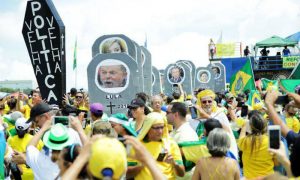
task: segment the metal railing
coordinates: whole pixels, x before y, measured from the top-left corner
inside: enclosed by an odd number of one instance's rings
[[[280,70],[291,69],[289,68],[283,68],[283,60],[281,56],[258,56],[250,59],[252,64],[253,70]]]

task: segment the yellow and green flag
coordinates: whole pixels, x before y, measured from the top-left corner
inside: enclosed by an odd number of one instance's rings
[[[255,90],[256,88],[255,89],[254,77],[252,68],[251,64],[250,59],[248,59],[245,65],[235,74],[231,77],[230,86],[230,92],[235,96],[239,95],[238,94],[243,92],[247,90]]]
[[[278,90],[278,81],[276,80],[271,80],[264,78],[261,79],[262,84],[262,88],[266,90],[269,88],[267,87],[274,86],[272,87],[277,87]]]
[[[293,92],[291,93],[295,92],[295,88],[299,85],[300,85],[300,79],[282,79],[281,81],[280,79],[280,84],[289,92]]]
[[[75,70],[77,66],[77,38],[75,42],[74,53],[73,66],[73,70]]]
[[[251,90],[249,94],[248,99],[246,103],[249,106],[254,110],[259,110],[264,107],[264,102],[262,101],[260,93],[256,90]]]

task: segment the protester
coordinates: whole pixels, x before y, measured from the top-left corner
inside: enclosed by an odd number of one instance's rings
[[[29,180],[34,178],[33,173],[29,166],[28,165],[27,166],[25,160],[24,162],[20,162],[20,158],[21,160],[23,158],[18,156],[24,156],[26,155],[22,153],[26,153],[26,147],[29,143],[31,140],[33,136],[28,133],[28,130],[31,124],[26,123],[27,120],[24,118],[18,118],[15,124],[15,128],[17,133],[18,134],[14,136],[10,136],[7,141],[8,143],[14,151],[13,155],[12,156],[12,162],[18,164],[20,164],[20,170],[22,173],[21,179],[25,180]],[[40,151],[44,145],[40,139],[36,147],[39,151]]]
[[[163,100],[161,96],[159,95],[155,95],[151,97],[151,106],[153,110],[153,112],[163,113],[161,114],[165,115],[165,112],[161,110],[161,108],[163,104]]]
[[[167,115],[167,117],[168,123],[173,125],[174,126],[174,130],[170,133],[170,136],[178,143],[188,141],[196,141],[199,139],[196,132],[193,130],[189,123],[189,122],[186,121],[186,117],[187,111],[186,107],[184,103],[176,102],[168,106]]]
[[[100,103],[92,103],[90,106],[90,115],[91,119],[90,124],[87,124],[85,128],[85,131],[86,135],[90,135],[91,134],[91,130],[94,123],[98,121],[101,121],[102,115],[103,117],[104,106]],[[82,122],[85,121],[85,123],[88,123],[81,114],[79,117]]]
[[[292,145],[291,147],[291,151],[290,158],[291,162],[289,166],[289,164],[284,164],[284,167],[290,167],[293,175],[295,177],[299,177],[300,175],[299,171],[300,163],[299,165],[300,160],[299,156],[300,138],[299,134],[298,134],[294,132],[290,129],[288,127],[281,119],[274,107],[275,100],[276,100],[278,96],[278,92],[272,90],[267,93],[265,101],[267,109],[268,109],[268,114],[273,123],[280,126],[282,135],[285,137],[289,146]],[[300,95],[299,95],[295,93],[288,93],[288,96],[293,100],[296,107],[300,108]],[[281,161],[281,163],[286,163],[282,161]],[[278,156],[278,153],[275,154]]]
[[[269,175],[273,173],[274,163],[274,156],[270,154],[268,150],[269,144],[269,139],[266,134],[267,128],[267,121],[258,113],[253,113],[249,118],[249,122],[251,129],[251,134],[246,136],[246,122],[241,131],[240,136],[238,141],[238,145],[239,149],[243,152],[242,156],[244,175],[247,178],[255,178]]]
[[[288,46],[284,46],[284,49],[282,51],[283,56],[289,56],[291,53],[289,49],[286,47]]]
[[[138,98],[137,99],[133,99],[129,105],[128,106],[129,109],[132,114],[133,119],[134,117],[133,125],[137,134],[139,134],[143,126],[144,122],[145,119],[147,114],[149,113],[149,109],[146,107],[145,103],[142,99]]]
[[[230,158],[226,157],[225,157],[228,150],[229,150],[230,144],[230,138],[229,138],[227,133],[222,129],[216,128],[209,133],[207,140],[207,146],[209,151],[212,156],[212,157],[201,158],[198,162],[192,179],[194,180],[203,179],[236,179],[236,180],[240,179],[238,165],[236,161]]]
[[[228,131],[231,141],[230,151],[234,154],[235,158],[239,159],[237,146],[231,127],[228,119],[226,115],[223,111],[222,109],[218,108],[215,101],[214,100],[216,96],[214,92],[210,90],[206,89],[198,93],[197,98],[198,98],[197,105],[195,105],[201,118],[206,119],[213,118],[219,120],[224,128],[225,126]]]
[[[185,172],[184,167],[182,163],[182,159],[178,145],[172,139],[168,137],[168,132],[166,120],[161,114],[154,112],[149,114],[148,114],[144,122],[144,125],[138,137],[146,148],[152,155],[156,161],[157,165],[168,179],[175,179],[175,175],[182,177]],[[151,175],[147,169],[141,164],[137,164],[129,169],[128,170],[127,175],[136,179],[146,179],[151,178]]]
[[[118,137],[124,137],[126,135],[136,136],[134,137],[138,136],[137,135],[135,131],[131,126],[131,124],[128,120],[128,119],[125,114],[119,113],[115,114],[113,114],[109,119],[110,124],[111,122],[112,129],[113,127],[116,133],[117,133]]]

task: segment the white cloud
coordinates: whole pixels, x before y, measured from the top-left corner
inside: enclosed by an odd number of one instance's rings
[[[191,60],[198,66],[203,66],[209,63],[208,59],[207,46],[210,38],[217,40],[222,30],[223,34],[223,42],[243,42],[243,45],[249,45],[273,35],[278,35],[284,37],[300,30],[300,6],[298,0],[243,0],[212,0],[208,1],[190,0],[183,1],[175,0],[132,0],[128,1],[120,0],[101,1],[97,0],[75,0],[71,2],[67,0],[52,0],[66,27],[66,51],[67,79],[67,90],[73,86],[75,73],[72,69],[74,44],[76,36],[78,40],[78,88],[82,87],[87,88],[86,68],[91,59],[91,47],[95,40],[102,35],[109,34],[124,34],[138,43],[142,45],[147,33],[148,41],[148,47],[152,55],[153,65],[161,69],[181,58]],[[8,79],[34,79],[34,76],[25,44],[21,32],[25,13],[26,1],[11,0],[4,3],[12,3],[3,7],[11,7],[0,11],[0,44],[1,80]]]

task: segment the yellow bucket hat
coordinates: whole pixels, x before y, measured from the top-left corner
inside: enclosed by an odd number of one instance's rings
[[[124,175],[125,175],[127,168],[127,157],[125,148],[123,144],[116,139],[114,138],[105,137],[100,139],[93,143],[92,148],[91,156],[89,160],[88,168],[93,176],[102,179],[105,177],[110,177],[113,179],[119,179]]]

